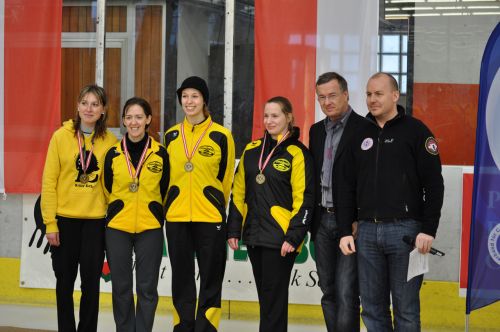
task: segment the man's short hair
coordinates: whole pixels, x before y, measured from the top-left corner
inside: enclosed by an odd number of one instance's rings
[[[335,72],[328,72],[321,74],[318,78],[316,82],[316,86],[318,86],[329,82],[333,80],[337,80],[339,85],[342,92],[348,92],[348,86],[347,82],[344,77],[343,77],[339,74]]]
[[[399,88],[397,80],[394,77],[394,76],[388,73],[384,72],[377,72],[370,77],[370,79],[382,77],[384,76],[388,78],[392,89],[394,90],[392,91],[399,91]]]

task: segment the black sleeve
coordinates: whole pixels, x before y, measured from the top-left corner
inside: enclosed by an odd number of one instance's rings
[[[158,152],[158,155],[162,158],[163,162],[162,176],[160,180],[160,191],[163,202],[165,199],[169,184],[170,173],[169,156],[166,150],[163,146],[160,146],[160,148]]]
[[[117,156],[116,147],[111,147],[106,154],[104,162],[103,175],[103,180],[105,191],[109,194],[112,192],[113,178],[114,175],[112,167],[113,159]]]
[[[422,232],[435,238],[441,214],[441,209],[443,204],[444,190],[444,183],[442,175],[442,170],[437,141],[431,131],[421,122],[416,148],[417,154],[417,170],[424,197],[423,211],[421,212]]]
[[[293,207],[293,217],[291,218],[289,226],[285,235],[285,240],[297,249],[303,241],[309,229],[313,215],[314,201],[314,174],[312,158],[308,150],[303,146],[302,154],[298,154],[293,158],[292,165],[292,175],[291,179],[292,185]]]
[[[336,184],[337,188],[336,193],[338,193],[336,199],[337,204],[336,209],[336,213],[340,237],[352,235],[352,223],[356,221],[357,215],[356,192],[357,186],[356,162],[354,151],[355,140],[351,140],[347,146],[343,158],[339,159],[335,169],[339,172],[335,179],[337,180]]]

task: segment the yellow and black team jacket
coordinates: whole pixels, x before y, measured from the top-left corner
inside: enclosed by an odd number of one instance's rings
[[[108,227],[130,233],[137,233],[162,227],[164,219],[163,208],[163,202],[168,184],[168,156],[164,147],[158,142],[151,138],[144,162],[139,175],[138,188],[137,192],[130,192],[129,187],[132,180],[128,171],[125,155],[121,141],[113,146],[106,154],[104,169],[104,189],[108,202],[108,208],[106,220]],[[136,168],[130,163],[134,173]]]
[[[233,177],[235,158],[235,151],[233,138],[229,130],[214,122],[203,137],[191,161],[195,168],[190,172],[185,171],[184,166],[188,160],[186,156],[180,130],[180,124],[175,125],[166,132],[164,142],[169,156],[170,166],[170,181],[166,201],[166,222],[223,222],[226,218],[226,209]],[[211,118],[210,116],[198,125],[191,125],[185,118],[183,122],[188,152],[191,153],[199,138],[209,125]]]
[[[259,172],[258,164],[264,138],[249,143],[246,147],[238,165],[233,186],[228,219],[228,238],[242,238],[245,245],[260,246],[271,248],[280,248],[285,240],[300,251],[304,239],[310,224],[314,202],[314,188],[312,159],[308,150],[298,139],[299,135],[299,128],[294,128],[293,134],[277,147],[263,172],[266,181],[262,184],[256,183],[256,176]],[[263,162],[276,144],[266,132],[267,137],[263,158]]]
[[[106,214],[106,203],[101,182],[101,177],[105,153],[118,139],[108,130],[105,137],[94,140],[94,148],[87,171],[90,180],[85,183],[80,182],[80,177],[83,173],[80,161],[78,141],[75,135],[73,120],[64,122],[62,127],[55,131],[50,141],[46,158],[42,179],[41,210],[47,233],[54,233],[59,231],[56,216],[73,219],[103,219]],[[92,146],[92,134],[83,138],[85,160]]]

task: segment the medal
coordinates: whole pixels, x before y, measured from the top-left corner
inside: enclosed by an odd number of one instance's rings
[[[193,163],[189,161],[184,164],[184,169],[186,172],[190,172],[193,171],[194,167]]]
[[[86,184],[89,180],[89,175],[88,175],[84,173],[85,174],[81,174],[79,178],[80,182],[84,184]]]
[[[191,161],[201,141],[213,123],[212,119],[210,122],[207,127],[204,131],[200,136],[195,145],[191,153],[189,153],[186,140],[184,129],[184,123],[181,123],[180,126],[181,136],[184,148],[185,154],[186,157],[188,161],[184,164],[184,170],[187,172],[192,172],[194,168],[194,164]]]
[[[149,135],[147,140],[140,158],[136,168],[135,173],[133,173],[130,158],[127,147],[126,142],[126,137],[124,136],[122,140],[123,149],[125,156],[126,161],[129,174],[133,181],[129,185],[129,190],[134,193],[138,191],[139,185],[139,177],[142,166],[146,158],[146,153],[148,149],[150,142],[151,138]]]
[[[79,181],[84,184],[88,182],[89,182],[89,176],[86,172],[89,166],[94,147],[93,144],[91,149],[86,159],[86,161],[84,157],[84,145],[82,146],[80,130],[79,132],[78,130],[77,135],[79,150],[79,155],[81,168],[83,172],[84,173],[79,176]],[[93,137],[92,140],[93,142]]]
[[[129,188],[130,192],[133,192],[134,193],[138,191],[138,183],[134,182],[132,182],[129,184]]]
[[[277,143],[275,147],[271,150],[264,162],[262,160],[265,147],[267,139],[267,135],[265,134],[263,142],[259,159],[258,164],[259,172],[256,176],[256,182],[259,184],[264,184],[266,180],[266,178],[264,174],[263,173],[265,167],[266,167],[270,160],[272,155],[277,147],[289,136],[289,131],[287,131]]]

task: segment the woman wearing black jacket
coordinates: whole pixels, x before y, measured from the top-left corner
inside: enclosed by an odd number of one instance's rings
[[[264,112],[264,123],[266,130],[264,137],[248,144],[240,160],[233,185],[228,221],[228,243],[233,250],[237,249],[240,237],[247,247],[256,283],[260,307],[260,332],[270,331],[278,332],[287,330],[288,297],[288,288],[291,272],[295,258],[300,249],[309,227],[314,201],[312,160],[308,150],[299,140],[299,129],[293,127],[292,105],[285,97],[274,97],[266,102]]]

